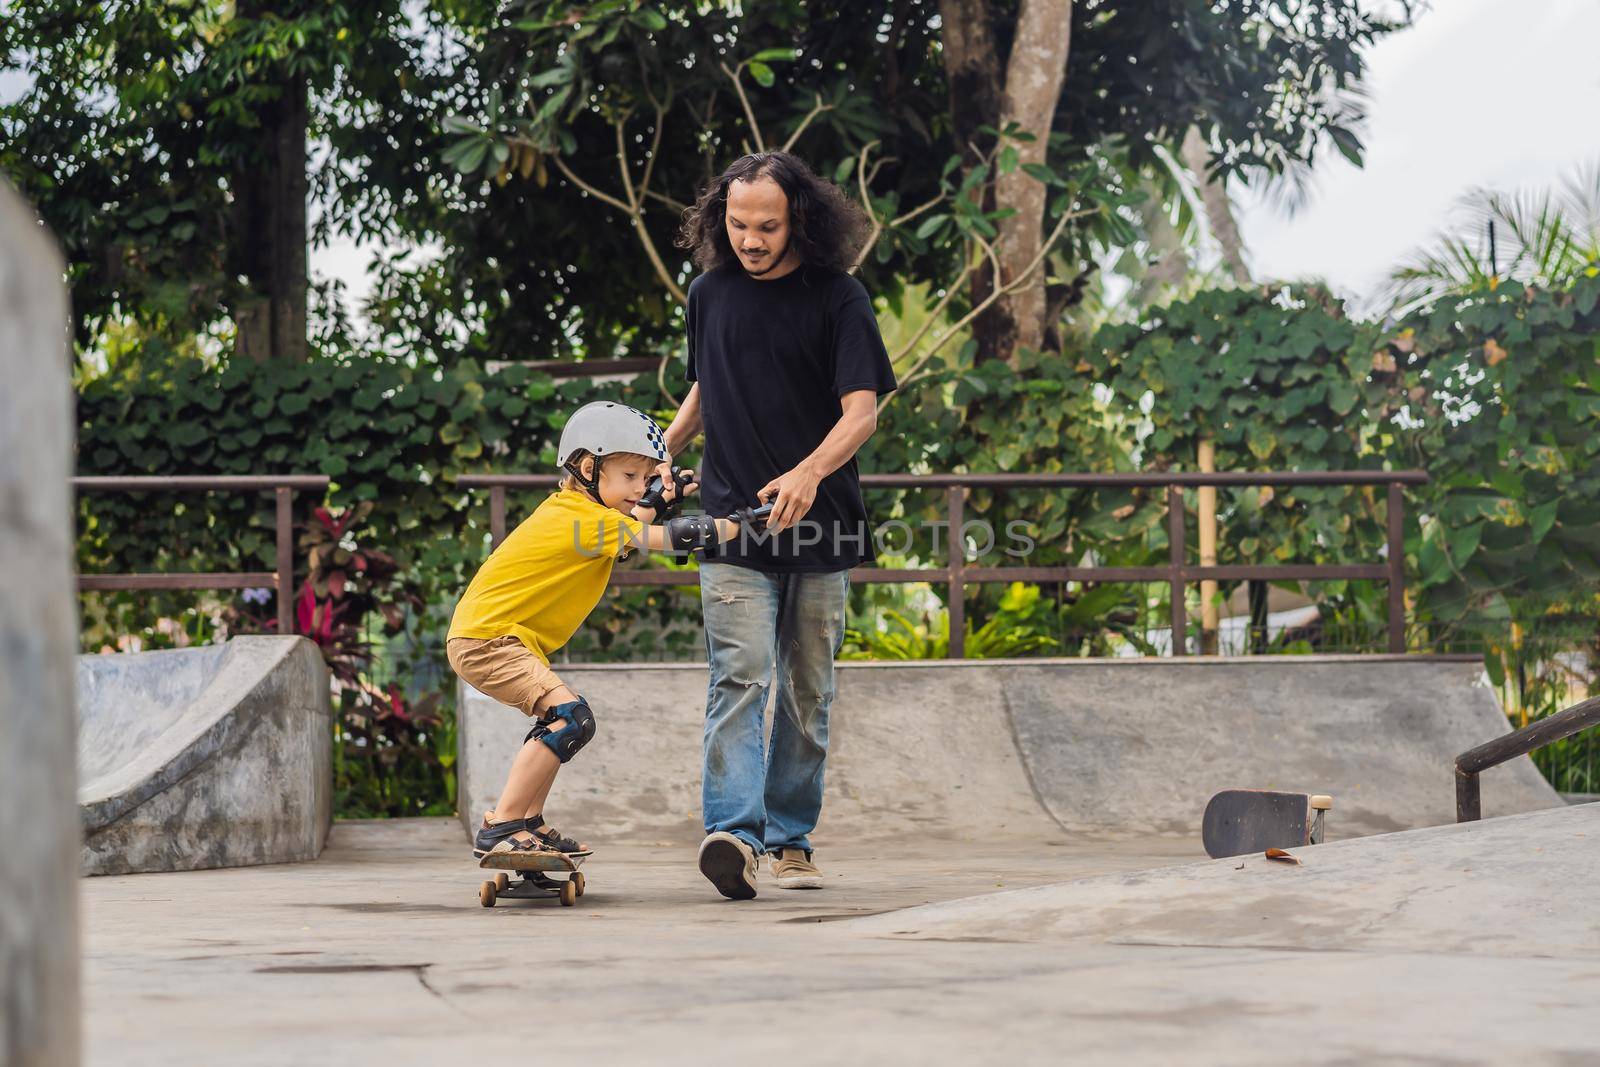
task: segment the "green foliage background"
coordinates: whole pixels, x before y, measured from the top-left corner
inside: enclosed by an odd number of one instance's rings
[[[1301,288],[1213,291],[1161,309],[1143,325],[1105,327],[1079,357],[1030,356],[1018,364],[940,365],[891,402],[861,458],[866,472],[1190,469],[1201,436],[1216,441],[1219,469],[1427,469],[1434,481],[1407,494],[1406,554],[1413,648],[1482,648],[1496,680],[1522,677],[1515,704],[1537,710],[1544,682],[1525,671],[1540,640],[1562,649],[1594,643],[1600,609],[1600,280],[1592,270],[1567,293],[1504,286],[1385,325],[1353,322],[1326,292]],[[133,369],[87,382],[80,390],[80,471],[98,474],[321,472],[333,478],[330,506],[372,505],[354,538],[396,556],[408,591],[422,604],[409,645],[435,657],[452,602],[487,549],[487,498],[454,485],[463,471],[553,471],[553,442],[570,410],[601,395],[650,408],[659,396],[654,375],[623,384],[561,383],[518,366],[490,372],[471,362],[440,368],[372,358],[213,366],[192,358],[164,358],[158,342]],[[273,554],[268,499],[218,493],[206,501],[95,493],[79,500],[82,571],[271,569]],[[1159,491],[973,492],[967,510],[1001,530],[1018,521],[1038,545],[1028,563],[1157,561],[1166,555],[1165,502]],[[1385,517],[1380,493],[1304,487],[1272,494],[1256,490],[1222,493],[1220,562],[1377,560]],[[700,655],[694,590],[630,589],[613,592],[571,649],[578,659],[689,659]],[[1030,605],[1031,633],[1052,637],[1048,650],[1080,655],[1107,651],[1108,634],[1139,635],[1151,590],[1130,586],[1059,590],[1046,627]],[[1360,622],[1375,648],[1383,625],[1382,588],[1334,581],[1317,590],[1328,616]],[[93,646],[110,632],[148,630],[184,598],[113,595],[106,630],[85,633]],[[868,503],[876,518],[943,519],[943,493],[874,490]],[[858,618],[906,605],[901,592],[857,589]],[[973,626],[1007,609],[1003,586],[974,595]],[[922,540],[904,554],[926,566],[945,558]],[[1003,540],[974,561],[1006,565]],[[538,499],[514,500],[513,521]]]

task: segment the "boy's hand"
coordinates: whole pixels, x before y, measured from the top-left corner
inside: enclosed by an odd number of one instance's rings
[[[673,468],[663,463],[648,480],[646,490],[637,506],[650,512],[651,517],[647,521],[652,523],[669,519],[678,511],[682,497],[698,487],[692,470]],[[666,471],[666,478],[661,473],[662,469]]]
[[[685,468],[678,468],[675,473],[675,479],[671,477],[663,479],[663,496],[669,503],[697,492],[700,486],[693,470]]]
[[[675,467],[670,461],[659,463],[655,469],[655,476],[660,478],[664,491],[669,487],[675,487],[685,473],[692,478],[694,473],[691,469]],[[671,493],[665,493],[667,500],[674,499]],[[697,487],[698,482],[691,482],[693,486]]]

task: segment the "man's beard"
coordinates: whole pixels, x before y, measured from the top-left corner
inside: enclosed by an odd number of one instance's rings
[[[789,252],[793,238],[787,240],[780,252],[776,254],[768,253],[767,257],[771,260],[763,269],[751,270],[746,264],[743,256],[739,256],[740,265],[750,277],[760,277],[768,273],[785,260]]]

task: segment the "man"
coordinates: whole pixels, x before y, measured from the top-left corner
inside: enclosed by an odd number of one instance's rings
[[[704,736],[703,811],[706,832],[698,867],[723,895],[736,900],[756,897],[757,856],[766,852],[780,889],[822,888],[808,836],[820,815],[836,654],[842,642],[850,569],[873,555],[854,455],[876,428],[876,400],[896,385],[866,290],[848,274],[868,230],[865,215],[844,193],[787,152],[746,155],[708,185],[686,216],[679,245],[691,250],[703,272],[689,288],[687,313],[689,394],[666,435],[668,452],[676,456],[704,429],[705,443],[699,475],[704,506],[710,514],[726,514],[759,502],[774,505],[764,534],[744,536],[710,551],[699,567],[710,677]],[[771,738],[763,752],[763,718],[769,692],[775,689]]]

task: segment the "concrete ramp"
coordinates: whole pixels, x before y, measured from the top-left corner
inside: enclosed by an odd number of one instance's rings
[[[846,923],[855,934],[961,941],[1092,941],[1150,946],[1275,949],[1592,959],[1600,954],[1600,927],[1588,907],[1600,869],[1600,804],[1585,804],[1500,818],[1295,849],[1304,865],[1294,866],[1255,855],[1085,879],[945,902]]]
[[[1275,788],[1335,795],[1329,840],[1447,823],[1454,819],[1452,758],[1465,749],[1508,731],[1507,722],[1475,663],[1418,658],[1370,657],[1277,657],[1243,660],[1043,660],[841,664],[832,719],[827,793],[817,841],[931,836],[943,839],[1023,838],[1043,844],[1083,835],[1194,835],[1207,798],[1223,788]],[[558,673],[594,706],[600,729],[595,743],[563,770],[548,808],[552,822],[589,840],[689,840],[701,834],[699,807],[701,736],[707,681],[705,665],[558,666]],[[493,802],[529,723],[519,714],[462,685],[458,767],[463,822],[470,827]],[[1557,806],[1560,800],[1525,757],[1483,776],[1486,816]]]
[[[222,645],[147,653],[79,656],[77,666],[79,804],[84,836],[82,869],[87,875],[182,870],[307,860],[320,855],[332,817],[330,689],[326,669],[317,647],[300,637],[239,637]]]
[[[1149,832],[1197,833],[1205,799],[1223,788],[1255,788],[1330,793],[1336,798],[1329,839],[1388,832],[1454,822],[1454,756],[1511,729],[1492,690],[1480,683],[1479,663],[1395,657],[1265,657],[1251,660],[1098,662],[1062,667],[1015,666],[1005,672],[1003,684],[1022,748],[1047,809],[1065,826],[1079,830],[1105,826]],[[1561,801],[1527,757],[1484,775],[1485,816],[1556,806]]]

